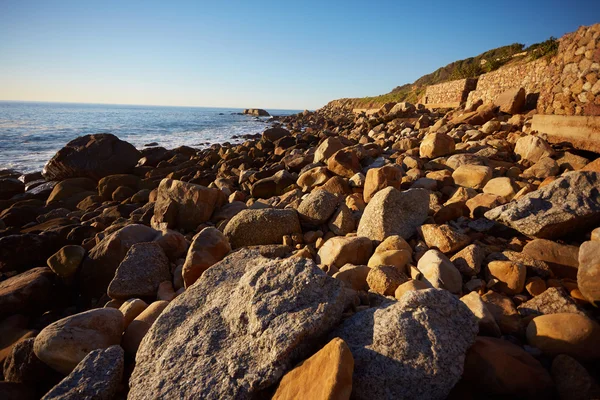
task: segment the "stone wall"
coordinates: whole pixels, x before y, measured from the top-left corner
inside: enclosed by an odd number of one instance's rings
[[[477,79],[468,78],[470,79],[464,79],[452,81],[430,86],[427,87],[423,102],[428,105],[446,105],[456,107],[467,100],[467,94],[477,86]]]
[[[539,96],[548,79],[547,72],[549,62],[545,59],[540,59],[532,62],[508,66],[480,76],[478,81],[476,90],[469,92],[466,106],[469,107],[481,99],[484,103],[489,103],[494,101],[499,95],[508,90],[523,87],[527,95],[527,104],[528,108],[535,108],[536,103]]]
[[[538,111],[543,114],[600,116],[600,23],[589,27],[581,27],[575,32],[566,35],[561,38],[558,53],[551,61],[547,71],[548,83],[546,90],[541,93],[538,105]]]

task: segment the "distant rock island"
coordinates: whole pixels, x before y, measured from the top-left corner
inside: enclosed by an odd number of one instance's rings
[[[244,109],[243,114],[251,115],[256,116],[265,116],[269,117],[270,115],[266,110],[262,109],[257,109],[251,108],[249,109]]]

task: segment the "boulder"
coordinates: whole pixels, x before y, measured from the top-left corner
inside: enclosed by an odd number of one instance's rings
[[[359,265],[347,264],[340,268],[339,267],[339,271],[333,274],[333,278],[337,279],[341,281],[348,287],[358,291],[362,290],[366,291],[368,290],[367,277],[371,269],[371,268],[365,265]]]
[[[419,227],[421,235],[429,248],[435,248],[439,250],[443,253],[452,253],[457,251],[469,244],[471,240],[469,236],[461,232],[454,229],[446,224],[441,225],[431,224],[426,224]]]
[[[494,288],[508,295],[515,295],[520,293],[524,290],[527,270],[525,266],[519,263],[508,261],[492,261],[487,265],[486,276],[487,280],[494,279],[498,281],[494,286]]]
[[[171,281],[170,264],[168,258],[159,244],[155,242],[136,243],[130,247],[125,257],[117,269],[113,278],[108,287],[107,293],[112,299],[125,300],[132,298],[143,297],[155,298],[159,287],[160,283],[166,280]]]
[[[182,271],[185,287],[189,287],[210,267],[220,261],[231,251],[231,247],[227,238],[221,231],[213,227],[207,227],[194,236],[192,243],[188,251]]]
[[[525,89],[521,87],[507,90],[498,96],[494,101],[494,105],[498,106],[500,111],[509,114],[516,114],[520,113],[523,109],[525,105],[526,99],[526,94]]]
[[[251,108],[249,109],[245,109],[243,110],[243,114],[251,115],[256,116],[270,116],[270,115],[266,110],[262,109],[259,109]]]
[[[11,198],[16,195],[23,193],[25,190],[25,184],[19,180],[14,178],[0,178],[0,200],[6,200]]]
[[[121,344],[125,351],[130,355],[135,356],[142,340],[145,336],[152,325],[169,304],[169,301],[163,300],[158,300],[145,307],[128,325],[124,332]],[[128,318],[128,315],[124,315],[124,319]]]
[[[476,189],[482,189],[491,178],[492,180],[492,169],[486,166],[472,165],[462,165],[453,172],[452,177],[456,185]]]
[[[340,236],[344,236],[352,232],[356,229],[356,222],[353,215],[351,210],[349,208],[345,203],[341,203],[336,210],[329,221],[328,226],[329,230],[335,234]]]
[[[269,177],[258,180],[252,186],[250,193],[252,197],[267,199],[273,196],[285,194],[285,189],[296,182],[296,177],[286,170],[281,170]]]
[[[319,400],[340,399],[338,400],[349,399],[352,389],[352,376],[354,365],[354,361],[350,350],[344,341],[338,338],[334,338],[325,346],[315,354],[284,375],[272,399],[276,400],[307,399]]]
[[[394,293],[394,297],[398,300],[400,300],[404,294],[411,291],[422,290],[432,288],[428,283],[421,281],[412,279],[403,283],[397,287]]]
[[[510,201],[516,194],[519,190],[518,186],[511,178],[507,177],[497,177],[489,180],[483,188],[483,193],[497,196],[503,199],[503,201]]]
[[[372,267],[367,276],[367,282],[370,289],[378,294],[386,296],[393,296],[398,287],[409,280],[408,276],[402,271],[404,270],[394,266],[383,265]]]
[[[124,354],[123,350],[120,346],[116,345],[103,349],[92,350],[77,366],[73,371],[43,397],[42,400],[112,399],[120,387],[124,369]]]
[[[38,267],[19,274],[0,282],[0,316],[16,314],[23,312],[27,313],[45,311],[51,308],[58,289],[55,282],[55,276],[49,268],[45,267]]]
[[[394,398],[415,399],[445,399],[462,375],[465,354],[475,339],[477,332],[477,324],[468,308],[447,291],[431,289],[406,292],[398,302],[386,303],[382,306],[361,311],[343,322],[341,326],[332,333],[331,337],[339,337],[347,343],[355,360],[352,387],[352,399],[390,399]]]
[[[489,291],[481,297],[487,308],[493,315],[500,329],[503,334],[515,334],[521,332],[521,319],[513,301],[507,296],[497,292]]]
[[[71,373],[78,363],[86,357],[90,351],[97,349],[104,349],[120,343],[123,330],[123,315],[119,310],[111,308],[95,309],[70,316],[57,321],[44,328],[35,339],[34,346],[34,352],[39,359],[57,371],[66,375]]]
[[[321,190],[315,190],[302,200],[297,210],[301,221],[305,222],[312,225],[320,225],[328,221],[335,211],[338,203],[338,199],[337,196],[327,191]]]
[[[105,293],[114,276],[117,269],[131,247],[136,243],[153,241],[159,234],[159,232],[147,226],[138,224],[133,224],[124,227],[106,236],[95,246],[90,251],[88,255],[84,260],[80,268],[79,278],[82,292],[87,299],[98,298]]]
[[[454,139],[444,133],[438,132],[427,135],[423,140],[419,148],[419,154],[421,158],[426,158],[431,159],[454,153],[455,145]]]
[[[124,317],[124,329],[126,330],[132,321],[140,315],[148,306],[148,304],[142,300],[134,298],[126,300],[119,308],[122,313]]]
[[[373,251],[372,242],[368,238],[357,236],[359,237],[333,237],[326,241],[319,250],[318,254],[319,262],[323,265],[333,266],[340,268],[347,264],[366,265]]]
[[[560,354],[567,354],[579,360],[597,360],[600,356],[600,325],[593,320],[583,315],[571,313],[554,314],[542,315],[534,318],[527,327],[526,336],[529,344],[540,349],[545,355],[554,356]]]
[[[561,287],[549,287],[540,294],[518,306],[518,310],[521,316],[526,317],[533,315],[536,316],[548,314],[569,313],[573,313],[582,315],[586,315],[584,311],[566,291]]]
[[[368,203],[377,192],[387,187],[392,187],[399,189],[402,182],[402,169],[395,165],[387,165],[379,168],[372,168],[367,171],[363,194],[365,203]]]
[[[62,376],[57,372],[53,370],[40,360],[38,359],[33,350],[35,338],[32,337],[21,341],[14,345],[11,352],[4,361],[3,375],[5,381],[10,382],[22,383],[34,386],[44,393],[61,380]]]
[[[535,399],[543,399],[552,398],[553,383],[549,373],[537,360],[520,347],[505,340],[488,337],[477,337],[472,347],[468,350],[465,363],[463,381],[474,389],[483,398],[498,398],[495,396],[506,396],[504,398]]]
[[[593,304],[600,304],[600,241],[592,240],[593,241],[584,242],[579,249],[579,256],[578,258],[579,264],[577,272],[577,281],[579,290],[588,301]]]
[[[528,236],[533,237],[551,239],[562,237],[571,233],[581,231],[600,223],[600,193],[597,188],[600,183],[600,173],[587,171],[577,171],[568,173],[546,186],[507,204],[495,208],[485,213],[485,217],[510,227]]]
[[[339,150],[343,149],[346,146],[340,137],[327,137],[316,149],[314,155],[314,163],[318,163],[321,162],[326,163],[329,158]]]
[[[86,178],[69,178],[71,179],[66,179],[56,184],[53,188],[46,202],[49,205],[55,203],[61,204],[68,209],[75,209],[78,204],[84,199],[92,195],[96,195],[96,184],[92,179]]]
[[[154,208],[153,226],[165,224],[169,228],[177,228],[189,231],[195,230],[200,224],[210,220],[214,210],[224,202],[224,195],[220,190],[186,182],[164,178],[160,183],[157,192],[157,197]]]
[[[514,152],[516,154],[522,159],[529,161],[531,163],[535,163],[544,157],[550,157],[554,155],[554,151],[550,145],[543,139],[537,136],[527,135],[518,139],[515,145]]]
[[[407,265],[412,261],[411,251],[404,249],[399,250],[394,250],[376,251],[373,255],[369,260],[367,265],[371,268],[384,265],[397,267],[401,272],[407,272]]]
[[[221,399],[225,398],[250,399],[261,395],[281,378],[284,372],[316,350],[317,342],[339,322],[345,305],[344,289],[340,281],[329,277],[310,261],[301,258],[270,260],[251,250],[241,250],[231,255],[205,272],[200,280],[171,302],[150,329],[137,352],[136,365],[130,380],[130,390],[128,398],[132,400],[163,397]]]
[[[460,293],[462,286],[462,277],[460,273],[448,258],[444,254],[437,250],[427,250],[418,261],[417,268],[423,275],[421,279],[430,285],[435,288],[445,289],[453,293]]]
[[[65,281],[69,281],[73,278],[85,256],[86,251],[83,247],[75,245],[68,245],[63,247],[57,252],[47,259],[47,264],[53,272]]]
[[[552,269],[555,274],[560,277],[564,277],[572,279],[576,279],[579,266],[578,256],[579,257],[580,247],[563,244],[553,241],[544,239],[534,239],[526,244],[523,248],[522,253],[536,259],[547,263]]]
[[[551,368],[551,372],[560,400],[584,400],[600,398],[600,387],[596,381],[589,373],[583,365],[573,358],[567,355],[562,354],[554,358]]]
[[[499,337],[501,333],[500,329],[493,315],[489,310],[477,292],[470,292],[469,294],[462,297],[460,299],[471,311],[478,321],[480,335],[487,335]]]
[[[44,167],[42,173],[46,180],[61,180],[78,177],[87,177],[97,181],[105,176],[129,172],[134,168],[141,156],[140,152],[132,145],[119,139],[115,135],[103,133],[81,136],[71,141],[51,158]]]
[[[283,236],[302,232],[297,212],[289,209],[277,209],[265,208],[263,209],[247,209],[240,212],[229,221],[224,230],[224,234],[228,239],[232,249],[236,249],[240,247],[258,245],[281,244]]]
[[[307,191],[311,190],[314,186],[318,186],[323,184],[330,179],[330,175],[328,171],[327,167],[315,167],[317,168],[312,168],[304,172],[298,177],[297,184],[303,191]]]
[[[98,193],[104,200],[108,200],[112,199],[113,193],[120,187],[125,187],[136,190],[139,188],[141,180],[138,176],[129,174],[117,174],[104,177],[98,183]]]
[[[346,178],[350,178],[361,170],[361,167],[358,152],[355,148],[344,148],[334,153],[327,161],[327,166],[328,170],[335,174]]]
[[[388,187],[376,193],[371,200],[365,209],[358,226],[357,235],[367,237],[372,240],[383,241],[387,236],[398,235],[407,240],[416,233],[417,229],[427,218],[429,207],[429,191],[422,189],[413,189],[402,192],[392,187]]]
[[[460,273],[466,276],[474,276],[479,274],[483,262],[485,258],[485,251],[483,247],[477,244],[471,244],[458,252],[451,257],[450,260]]]
[[[265,130],[262,135],[263,139],[271,142],[275,142],[280,139],[287,136],[290,136],[290,132],[287,130],[283,128],[279,127],[274,127]]]

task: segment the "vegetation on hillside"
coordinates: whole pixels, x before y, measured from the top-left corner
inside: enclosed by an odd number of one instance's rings
[[[544,57],[552,57],[558,50],[558,40],[551,36],[549,39],[543,42],[534,44],[526,48],[524,44],[516,43],[489,50],[477,56],[453,62],[419,78],[412,84],[406,84],[395,88],[389,93],[383,95],[352,99],[353,108],[374,108],[389,102],[417,102],[424,93],[427,86],[454,80],[477,77],[481,75],[498,69],[504,65],[520,60],[531,61]],[[526,53],[521,56],[517,56],[521,53]]]

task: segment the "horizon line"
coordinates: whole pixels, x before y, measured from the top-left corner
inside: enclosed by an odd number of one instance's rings
[[[268,107],[266,108],[252,107],[208,106],[174,105],[146,104],[120,103],[94,102],[57,101],[31,100],[22,100],[0,99],[0,102],[27,103],[63,104],[99,105],[128,106],[151,107],[160,107],[183,108],[203,108],[226,109],[236,109],[240,110],[249,109],[263,109],[267,111],[270,109],[272,110],[287,111],[303,111],[307,109],[278,108]],[[308,109],[310,112],[315,110]]]

